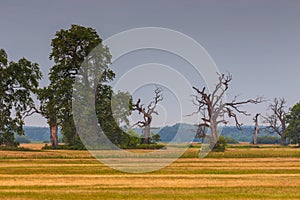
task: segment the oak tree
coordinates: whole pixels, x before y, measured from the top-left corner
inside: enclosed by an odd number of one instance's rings
[[[50,72],[50,80],[51,82],[48,88],[45,92],[54,96],[48,96],[48,100],[44,100],[46,105],[43,107],[49,109],[46,113],[50,114],[54,112],[55,116],[47,116],[49,125],[60,126],[63,136],[63,141],[69,145],[82,147],[83,146],[76,130],[72,113],[72,90],[74,83],[74,74],[79,70],[81,65],[85,61],[92,50],[97,47],[99,53],[96,67],[103,68],[99,70],[105,70],[100,81],[94,84],[95,85],[114,79],[114,73],[108,69],[108,66],[111,62],[111,56],[107,47],[102,45],[102,40],[94,29],[76,25],[71,25],[71,28],[67,30],[62,29],[56,33],[54,38],[51,43],[52,50],[50,56],[50,57],[55,63]],[[87,70],[93,70],[97,71],[97,69],[91,68]],[[96,72],[94,75],[97,76]]]
[[[297,144],[300,146],[300,102],[296,104],[291,108],[289,115],[288,113],[287,118],[288,126],[286,132],[286,136],[290,139],[292,143]]]
[[[21,58],[18,62],[11,61],[9,62],[5,50],[0,49],[0,113],[0,145],[12,146],[16,146],[18,145],[14,138],[14,134],[18,134],[20,135],[24,134],[23,128],[24,122],[24,118],[29,115],[31,108],[34,107],[34,101],[32,95],[37,93],[36,92],[39,84],[39,80],[43,77],[40,71],[37,63],[33,63],[25,58]]]

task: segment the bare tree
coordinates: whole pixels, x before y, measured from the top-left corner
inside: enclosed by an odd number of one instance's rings
[[[202,122],[197,126],[202,127],[206,127],[210,129],[211,135],[211,143],[213,146],[217,143],[219,135],[217,128],[219,124],[227,124],[228,120],[225,119],[227,114],[229,118],[233,118],[237,127],[237,128],[241,129],[242,124],[238,120],[238,114],[240,114],[248,116],[249,114],[245,111],[241,109],[241,106],[247,104],[257,104],[263,101],[262,96],[255,99],[251,99],[244,101],[237,101],[237,96],[230,102],[224,102],[224,96],[229,87],[229,83],[232,81],[232,77],[229,73],[228,75],[221,74],[217,83],[213,91],[210,93],[207,92],[205,87],[201,90],[195,87],[192,88],[198,93],[195,95],[193,95],[194,99],[193,102],[198,108],[196,112],[191,114],[195,114],[199,113],[201,116]]]
[[[156,87],[155,91],[154,89],[155,96],[153,100],[153,101],[150,102],[147,107],[144,107],[143,103],[142,105],[141,103],[141,99],[139,98],[136,104],[133,105],[133,110],[137,110],[139,113],[143,115],[143,121],[139,121],[135,124],[132,126],[136,126],[143,127],[144,129],[144,142],[145,144],[149,144],[150,140],[150,130],[152,119],[152,115],[154,114],[158,115],[159,114],[156,110],[156,108],[157,104],[163,100],[162,91],[163,91],[162,88],[158,87]]]
[[[267,124],[266,130],[271,133],[275,133],[280,136],[281,140],[280,144],[282,145],[286,145],[286,130],[287,124],[286,117],[288,113],[286,110],[286,100],[283,98],[274,98],[273,102],[269,105],[269,109],[271,112],[271,114],[266,114],[266,116],[262,118],[264,118],[264,123]]]
[[[257,137],[259,132],[258,117],[262,114],[258,113],[257,113],[253,119],[254,123],[255,123],[255,127],[254,134],[253,144],[257,145]]]

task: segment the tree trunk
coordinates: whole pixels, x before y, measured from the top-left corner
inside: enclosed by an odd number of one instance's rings
[[[280,144],[281,146],[285,146],[287,144],[286,139],[286,137],[282,136],[281,137]]]
[[[259,130],[258,123],[256,120],[255,126],[255,130],[254,134],[253,143],[255,145],[257,145],[257,138]]]
[[[50,128],[50,139],[52,147],[56,148],[58,145],[58,125],[54,124],[55,125],[51,125]]]
[[[146,125],[144,131],[145,131],[144,134],[144,138],[145,136],[144,140],[144,144],[149,144],[150,142],[150,125]]]
[[[219,136],[217,127],[214,122],[211,122],[210,128],[211,130],[211,139],[210,143],[211,141],[211,146],[213,146],[213,148],[218,141],[218,136]]]

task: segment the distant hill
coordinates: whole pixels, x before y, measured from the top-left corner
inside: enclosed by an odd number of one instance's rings
[[[180,128],[179,132],[185,134],[190,135],[194,135],[196,132],[197,127],[193,125],[187,124],[179,124],[179,123],[172,126],[166,126],[161,129],[160,128],[159,134],[161,137],[161,141],[164,142],[168,142],[172,140],[175,136],[179,129]],[[236,140],[240,142],[252,142],[253,138],[254,126],[243,126],[241,131],[234,126],[225,126],[227,127],[223,127],[221,135],[228,137],[234,138]],[[266,130],[262,129],[260,129],[259,136],[262,136],[271,135],[273,134],[269,134]],[[195,139],[194,141],[199,141],[199,139]],[[260,127],[263,128],[265,127]]]
[[[151,133],[159,134],[162,142],[169,142],[175,137],[177,133],[181,133],[177,135],[184,134],[186,139],[192,140],[191,136],[192,137],[196,132],[197,127],[193,125],[187,124],[182,124],[178,123],[172,126],[167,126],[160,128],[159,127],[151,128]],[[252,142],[253,138],[254,126],[243,126],[241,131],[234,126],[227,126],[222,129],[222,136],[232,137],[240,142]],[[37,127],[25,126],[24,129],[26,137],[31,141],[37,141],[41,142],[45,141],[49,141],[50,131],[48,127]],[[261,129],[259,135],[260,136],[270,135],[265,130]],[[135,130],[141,136],[143,129],[139,128],[134,128],[134,132]],[[63,137],[62,136],[59,130],[59,138]],[[194,141],[199,141],[199,139],[195,139]],[[183,139],[180,137],[176,139]]]
[[[40,141],[38,142],[49,141],[50,139],[50,129],[47,127],[37,127],[25,126],[24,128],[25,136],[31,141]],[[61,135],[60,131],[59,130],[58,136],[60,139]]]

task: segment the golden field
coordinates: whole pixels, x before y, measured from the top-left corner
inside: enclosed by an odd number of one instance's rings
[[[0,151],[0,199],[300,199],[300,148],[279,148],[275,147],[259,148],[229,148],[223,153],[210,153],[207,158],[197,158],[198,148],[191,148],[180,158],[169,166],[158,171],[141,174],[130,174],[114,170],[102,164],[95,159],[86,151],[56,150],[40,150],[41,144],[30,144],[25,147],[34,149],[34,151]]]

